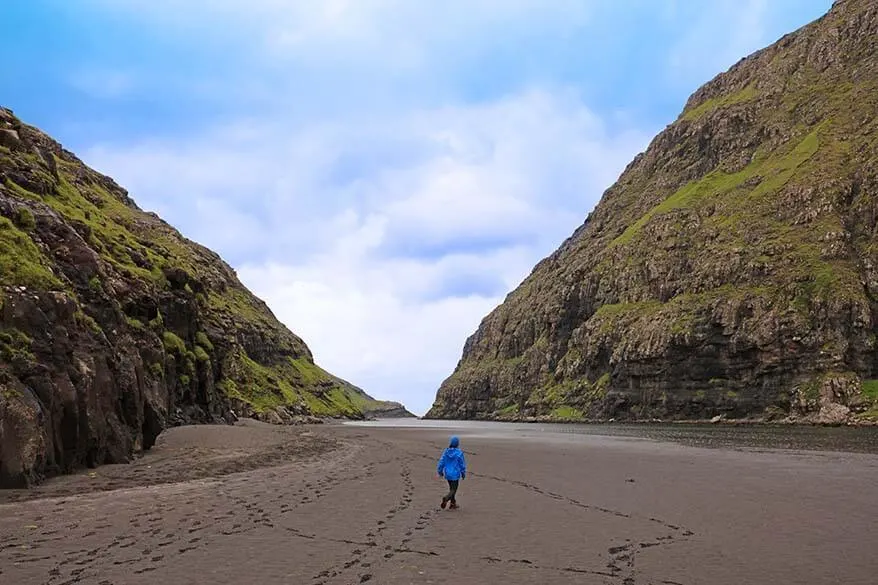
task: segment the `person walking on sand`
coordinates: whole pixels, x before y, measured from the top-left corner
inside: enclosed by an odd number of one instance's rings
[[[457,509],[456,497],[459,481],[466,478],[466,463],[464,454],[459,448],[459,438],[453,435],[450,439],[449,447],[444,450],[439,460],[437,467],[437,472],[440,478],[444,477],[447,481],[449,486],[449,492],[441,499],[441,508],[445,509],[450,502],[450,509]]]

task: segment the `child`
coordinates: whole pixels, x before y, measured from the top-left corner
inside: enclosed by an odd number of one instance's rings
[[[459,444],[459,439],[455,436],[451,436],[449,448],[445,449],[437,465],[437,472],[439,477],[443,477],[447,480],[449,487],[449,491],[447,495],[443,496],[440,507],[444,510],[450,501],[450,508],[455,509],[458,507],[456,501],[456,493],[458,488],[459,480],[466,478],[466,464],[464,453],[458,448]]]

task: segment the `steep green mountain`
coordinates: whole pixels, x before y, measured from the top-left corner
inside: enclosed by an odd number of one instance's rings
[[[878,415],[878,238],[878,3],[873,0],[838,0],[826,16],[743,60],[692,94],[680,116],[633,160],[578,230],[491,313],[467,341],[457,370],[443,383],[428,417],[523,419],[699,419],[717,416],[835,422],[862,420]]]
[[[150,448],[164,427],[189,422],[219,422],[249,415],[280,424],[312,415],[357,418],[373,412],[406,412],[399,404],[379,401],[316,366],[306,344],[277,321],[268,308],[239,282],[233,270],[213,252],[186,239],[152,213],[142,212],[116,183],[90,169],[41,131],[21,123],[9,110],[0,108],[0,486],[27,484],[46,474],[66,471],[78,465],[125,461],[137,450]]]

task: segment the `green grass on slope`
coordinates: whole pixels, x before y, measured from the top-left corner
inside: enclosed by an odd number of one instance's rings
[[[558,420],[575,420],[580,419],[584,416],[581,410],[568,406],[559,406],[550,412],[551,417]]]
[[[365,397],[357,395],[354,391],[346,388],[328,373],[315,364],[303,358],[293,360],[289,363],[294,367],[306,389],[304,398],[310,409],[316,414],[331,414],[335,413],[352,414],[361,413],[370,403]]]
[[[233,364],[234,375],[222,381],[219,386],[222,391],[229,397],[239,399],[253,407],[257,412],[261,412],[282,406],[290,406],[300,402],[300,397],[290,382],[288,376],[253,360],[242,351],[235,355],[229,357]]]
[[[878,401],[878,380],[864,380],[862,383],[862,391],[864,395],[874,401]]]
[[[50,263],[33,241],[29,235],[15,226],[10,220],[4,217],[0,217],[0,284],[9,285],[20,285],[44,289],[57,289],[62,287],[61,283],[49,268]]]
[[[863,418],[878,419],[878,380],[873,379],[871,380],[863,380],[861,388],[863,395],[872,402],[872,406],[865,412],[861,415]]]
[[[655,217],[677,209],[690,208],[705,200],[720,198],[740,188],[753,179],[758,179],[759,183],[749,192],[751,197],[760,197],[777,191],[789,182],[796,170],[816,153],[819,147],[819,136],[820,126],[806,136],[788,153],[764,158],[758,157],[742,170],[735,173],[725,173],[721,171],[714,171],[700,179],[686,184],[666,199],[651,209],[629,227],[613,241],[611,245],[623,245],[632,241],[646,224]]]
[[[12,362],[18,360],[33,361],[34,357],[30,350],[32,340],[24,333],[16,329],[4,327],[0,329],[0,360],[7,362]]]
[[[591,317],[603,323],[600,333],[609,333],[613,328],[616,321],[623,318],[638,318],[643,315],[651,315],[663,306],[661,302],[657,301],[645,301],[633,303],[623,303],[605,304],[599,307],[596,313]]]
[[[756,90],[751,84],[743,89],[733,93],[709,99],[697,106],[683,113],[680,119],[687,120],[695,120],[710,111],[749,101],[753,99],[758,95]]]
[[[370,402],[343,385],[318,366],[303,358],[291,359],[268,367],[253,360],[242,351],[231,357],[233,364],[231,368],[234,373],[220,384],[221,390],[231,397],[251,405],[258,413],[283,406],[306,405],[309,411],[318,416],[358,416]]]

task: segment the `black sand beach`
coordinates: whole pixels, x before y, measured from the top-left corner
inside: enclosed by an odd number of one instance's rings
[[[878,482],[878,455],[852,452],[693,447],[675,442],[568,432],[563,428],[518,425],[376,426],[274,427],[251,422],[235,427],[183,427],[164,433],[154,451],[130,465],[110,466],[51,481],[33,492],[0,492],[0,582],[4,585],[250,583],[271,584],[424,583],[665,584],[875,584],[878,569],[873,545],[878,541],[878,519],[874,512],[874,490]],[[437,507],[444,485],[435,475],[435,462],[450,432],[460,434],[471,471],[460,490],[458,511],[442,511]]]

